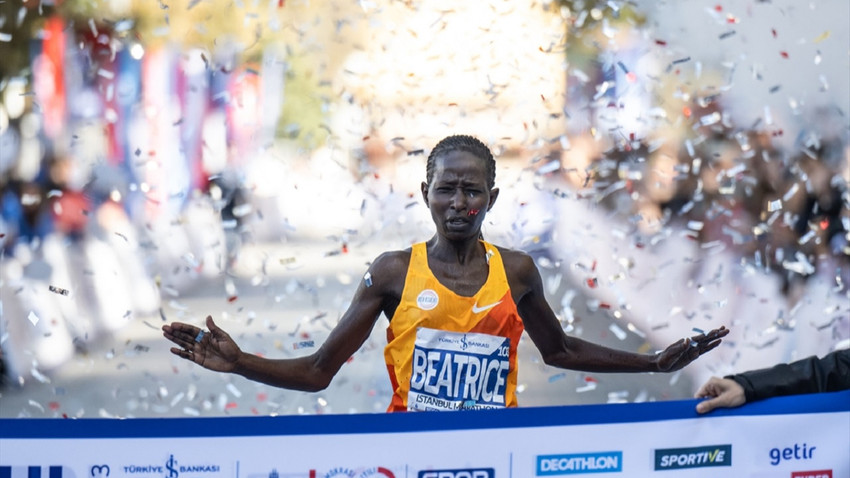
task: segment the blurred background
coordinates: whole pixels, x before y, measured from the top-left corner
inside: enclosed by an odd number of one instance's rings
[[[248,351],[276,358],[313,353],[340,317],[367,266],[380,252],[428,239],[434,230],[418,191],[430,148],[448,134],[472,134],[487,143],[497,156],[500,199],[485,222],[486,240],[531,253],[543,273],[549,300],[567,333],[614,347],[651,353],[684,336],[724,325],[733,330],[720,348],[675,375],[598,375],[550,369],[527,339],[520,346],[519,401],[524,406],[687,399],[706,378],[770,365],[850,346],[850,4],[844,0],[790,1],[527,1],[59,0],[0,1],[0,307],[0,417],[118,417],[365,413],[385,411],[391,393],[383,362],[385,317],[327,390],[317,394],[284,391],[200,369],[171,355],[159,327],[175,319],[200,325],[209,313]]]

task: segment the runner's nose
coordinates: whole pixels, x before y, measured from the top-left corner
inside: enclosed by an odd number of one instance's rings
[[[451,206],[454,210],[458,211],[465,210],[467,205],[467,198],[462,189],[459,188],[455,190],[452,196]]]

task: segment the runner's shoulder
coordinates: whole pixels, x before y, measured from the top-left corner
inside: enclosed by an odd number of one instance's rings
[[[383,252],[370,264],[369,271],[374,280],[378,280],[390,282],[403,281],[406,275],[411,255],[411,251],[409,248],[404,250],[396,250]]]
[[[500,246],[496,246],[502,258],[506,274],[513,286],[533,282],[535,277],[539,274],[533,258],[527,253],[523,251]]]
[[[534,260],[530,255],[525,252],[520,250],[512,249],[501,246],[496,246],[507,269],[520,270],[525,270],[529,268],[535,268]]]

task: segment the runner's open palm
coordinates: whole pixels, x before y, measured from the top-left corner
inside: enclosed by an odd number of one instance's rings
[[[163,327],[164,336],[180,347],[173,347],[169,350],[174,354],[210,370],[222,372],[232,372],[242,351],[228,333],[218,327],[209,315],[205,322],[210,331],[204,333],[200,341],[195,341],[201,329],[193,325],[176,322]]]
[[[689,339],[682,339],[670,345],[658,356],[657,361],[659,371],[666,372],[672,372],[683,368],[701,356],[719,345],[722,337],[726,336],[730,331],[724,327],[720,327],[709,332],[694,336]]]

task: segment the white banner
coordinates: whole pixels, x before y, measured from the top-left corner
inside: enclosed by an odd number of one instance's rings
[[[695,401],[685,401],[424,413],[265,417],[55,420],[51,419],[0,419],[0,478],[486,478],[520,478],[581,475],[640,477],[687,477],[726,476],[741,478],[850,478],[850,391],[834,393],[775,398],[731,410],[719,410],[705,416],[695,415]]]

